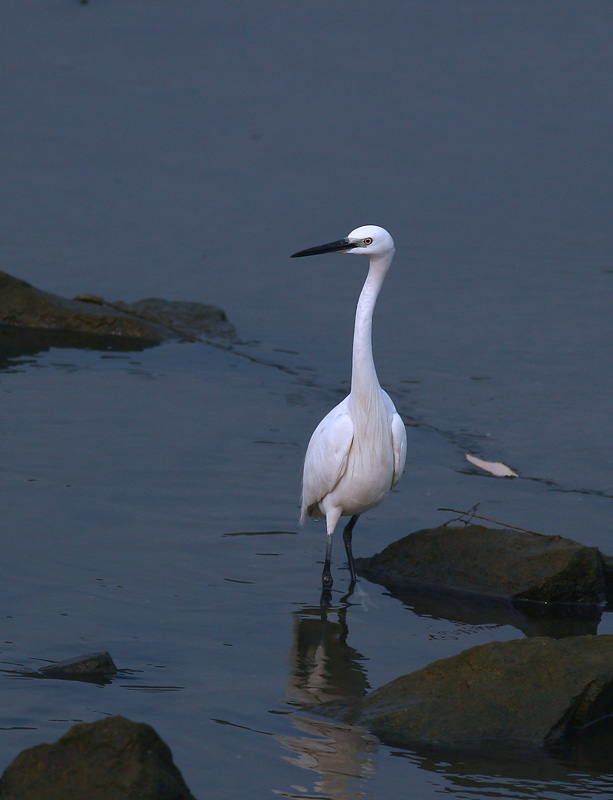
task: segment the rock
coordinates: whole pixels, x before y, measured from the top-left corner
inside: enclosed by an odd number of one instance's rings
[[[596,547],[588,547],[562,537],[469,525],[465,527],[441,527],[412,533],[385,548],[382,552],[369,558],[356,559],[357,571],[362,575],[393,590],[423,588],[474,597],[513,601],[514,604],[569,604],[601,606],[606,598],[605,576],[601,554]]]
[[[236,334],[223,311],[218,307],[188,302],[173,302],[156,299],[141,300],[135,303],[109,303],[96,295],[84,294],[72,300],[40,290],[4,272],[0,272],[0,349],[15,349],[15,339],[22,331],[31,337],[33,332],[51,337],[52,346],[97,346],[105,349],[117,344],[120,349],[140,349],[174,338],[195,339],[213,337],[234,338]]]
[[[0,779],[0,800],[65,800],[69,798],[86,798],[92,800],[194,800],[192,795],[173,761],[171,751],[151,726],[116,716],[95,722],[75,725],[56,743],[38,745],[24,751],[9,765]]]
[[[107,678],[117,673],[117,668],[108,652],[104,651],[80,656],[51,664],[41,668],[37,671],[39,676],[53,678],[92,681]]]
[[[366,728],[384,742],[393,746],[437,745],[463,747],[508,743],[532,745],[552,745],[559,740],[580,736],[586,727],[613,714],[613,635],[572,637],[559,640],[543,637],[491,643],[474,647],[450,658],[439,660],[418,671],[399,678],[370,693],[363,700],[335,702],[317,707],[313,710]]]
[[[37,289],[25,282],[0,271],[0,324],[15,327],[76,332],[112,336],[122,336],[154,342],[161,341],[165,338],[162,331],[127,313],[116,309],[105,303],[94,303],[83,300],[70,300]]]

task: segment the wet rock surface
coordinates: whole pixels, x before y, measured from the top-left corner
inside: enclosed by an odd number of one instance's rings
[[[192,302],[172,301],[152,298],[131,303],[110,303],[95,295],[85,294],[71,300],[36,288],[27,283],[4,272],[0,272],[0,350],[13,352],[25,348],[25,352],[32,352],[31,348],[49,341],[48,346],[59,346],[140,349],[174,338],[195,339],[222,338],[228,340],[234,340],[237,334],[223,311],[219,307]]]
[[[515,604],[548,604],[598,606],[604,603],[607,593],[603,558],[597,548],[585,546],[563,537],[470,525],[463,527],[444,526],[415,532],[391,544],[380,553],[368,558],[355,559],[358,573],[393,590],[423,588],[472,597],[511,601]]]
[[[69,798],[87,798],[93,800],[194,800],[173,760],[171,751],[151,726],[117,716],[95,722],[75,725],[58,741],[52,744],[41,744],[22,752],[6,769],[0,780],[0,799],[5,800],[65,800]]]
[[[367,695],[364,699],[323,704],[313,710],[349,723],[363,726],[385,743],[395,746],[433,745],[470,748],[506,743],[552,746],[561,740],[574,740],[595,724],[611,724],[613,712],[613,635],[571,637],[560,640],[543,637],[491,643],[468,649],[453,657],[437,661],[420,670],[392,681]]]

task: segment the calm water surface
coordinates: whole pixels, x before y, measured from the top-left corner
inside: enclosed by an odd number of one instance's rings
[[[338,557],[333,608],[324,616],[319,609],[319,572],[325,538],[321,525],[296,533],[297,490],[302,452],[317,408],[333,397],[299,377],[204,345],[174,344],[132,355],[56,350],[9,366],[2,375],[4,434],[3,482],[6,553],[3,581],[6,608],[2,652],[5,705],[0,740],[4,764],[25,746],[56,738],[74,722],[118,713],[152,723],[172,748],[177,762],[196,795],[205,796],[211,783],[220,798],[244,793],[358,797],[392,796],[408,785],[426,798],[445,790],[460,798],[497,790],[511,797],[543,796],[544,781],[559,787],[544,797],[562,797],[613,788],[601,773],[596,751],[581,757],[579,767],[532,755],[530,760],[470,759],[392,751],[363,733],[303,714],[312,703],[363,691],[473,645],[539,632],[521,618],[496,618],[467,607],[446,608],[418,598],[413,607],[403,605],[380,588],[361,580],[357,593],[346,599],[347,573]],[[438,432],[417,428],[412,435],[413,471],[383,507],[362,521],[356,552],[368,554],[415,527],[444,520],[434,507],[452,494],[471,499],[476,491],[506,509],[531,503],[569,510],[584,508],[586,495],[554,492],[535,481],[500,482],[468,473],[463,466],[436,481],[416,466],[451,449]],[[97,649],[108,649],[122,672],[107,686],[22,678],[14,672]],[[599,631],[612,631],[608,613]],[[595,518],[606,499],[597,497]]]
[[[0,268],[67,297],[86,290],[125,301],[151,295],[221,304],[246,343],[229,352],[201,344],[170,344],[135,354],[56,350],[1,362],[3,589],[1,768],[25,747],[59,738],[74,722],[118,714],[152,724],[167,742],[194,795],[224,797],[436,798],[591,798],[612,796],[608,742],[596,741],[562,759],[530,754],[482,757],[391,750],[362,732],[312,717],[302,710],[314,702],[366,690],[473,645],[538,633],[533,623],[418,599],[405,605],[363,579],[352,598],[337,542],[333,608],[321,616],[319,580],[325,535],[320,524],[297,530],[301,462],[311,429],[348,388],[352,315],[366,265],[338,256],[290,263],[289,253],[342,235],[369,221],[390,228],[398,250],[374,319],[378,373],[408,425],[409,453],[405,477],[383,506],[361,519],[354,538],[356,555],[369,555],[410,531],[443,523],[453,515],[438,508],[470,509],[508,524],[565,535],[613,554],[612,528],[611,191],[613,7],[603,2],[413,2],[263,3],[67,2],[3,5],[0,50],[8,65],[1,90],[7,174],[4,184]],[[108,649],[122,672],[106,686],[24,678],[17,671],[100,649]],[[465,452],[510,464],[522,477],[511,481],[481,475],[465,462]],[[604,613],[597,632],[613,633],[610,614]]]

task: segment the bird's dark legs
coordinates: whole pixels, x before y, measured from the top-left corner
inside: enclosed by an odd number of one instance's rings
[[[351,575],[351,585],[355,584],[356,580],[356,574],[352,551],[352,531],[360,515],[359,514],[351,517],[343,532],[343,539],[348,559],[350,573]]]
[[[322,576],[322,597],[330,598],[333,581],[331,573],[331,564],[333,529],[328,532],[325,560]],[[360,515],[353,515],[343,530],[343,539],[348,559],[352,588],[356,582],[356,574],[352,551],[352,531]],[[334,520],[334,525],[336,524],[336,520]]]
[[[322,576],[322,589],[325,591],[329,591],[333,584],[330,565],[331,565],[332,543],[332,533],[328,533],[325,560]]]

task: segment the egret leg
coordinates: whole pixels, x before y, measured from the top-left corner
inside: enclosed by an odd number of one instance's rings
[[[325,560],[322,576],[322,588],[325,590],[329,590],[333,584],[333,580],[331,574],[331,563],[332,545],[333,533],[329,532],[327,535],[327,540]]]
[[[331,575],[331,566],[332,544],[334,531],[341,515],[341,509],[337,507],[326,510],[327,542],[325,560],[322,576],[322,588],[329,591],[334,583]]]
[[[351,582],[353,585],[356,581],[356,574],[352,551],[352,531],[360,515],[359,514],[351,517],[343,532],[343,539],[347,555],[351,577]]]

